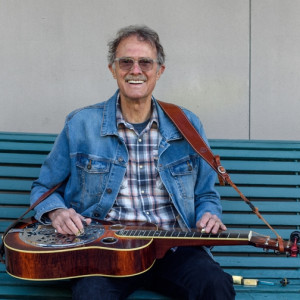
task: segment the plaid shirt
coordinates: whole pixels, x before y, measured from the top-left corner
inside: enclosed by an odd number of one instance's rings
[[[106,220],[148,221],[156,224],[160,227],[167,229],[173,229],[177,224],[176,217],[178,214],[161,180],[156,167],[158,156],[158,146],[161,136],[158,129],[159,123],[155,105],[152,102],[152,115],[147,125],[141,133],[136,132],[133,125],[125,121],[123,117],[118,102],[116,116],[119,136],[124,140],[127,147],[129,155],[129,161],[126,172],[117,197],[113,206],[106,218]]]

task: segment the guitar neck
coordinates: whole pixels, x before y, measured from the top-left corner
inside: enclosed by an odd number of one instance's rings
[[[138,229],[124,229],[116,231],[116,235],[124,237],[141,238],[166,239],[172,239],[201,240],[206,241],[213,240],[221,242],[225,241],[236,240],[236,241],[243,240],[250,241],[253,233],[252,231],[223,231],[216,234],[211,233],[207,233],[203,231],[194,230],[188,231],[164,230]]]
[[[253,233],[252,231],[239,232],[237,231],[225,231],[214,234],[195,230],[193,231],[170,231],[166,230],[128,229],[124,229],[116,232],[116,235],[120,237],[127,238],[141,239],[150,238],[154,240],[155,245],[158,258],[163,257],[164,254],[171,248],[179,246],[209,246],[232,245],[247,245],[250,243]]]

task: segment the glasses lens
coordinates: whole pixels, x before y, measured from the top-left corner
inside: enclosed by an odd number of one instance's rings
[[[138,64],[139,62],[139,67],[140,67],[142,71],[148,71],[152,70],[153,66],[153,60],[151,59],[142,58],[144,59],[139,59]]]
[[[119,61],[119,67],[124,70],[129,70],[133,67],[134,61],[133,59],[129,58],[120,58]]]
[[[124,70],[128,71],[132,69],[134,64],[135,60],[131,58],[129,58],[123,57],[125,58],[121,58],[117,59],[119,66],[122,70]],[[148,71],[152,70],[154,62],[155,61],[149,58],[142,58],[138,60],[138,62],[139,66],[142,71]]]

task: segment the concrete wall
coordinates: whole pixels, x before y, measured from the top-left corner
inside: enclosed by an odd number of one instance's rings
[[[101,101],[111,96],[117,86],[107,68],[107,43],[121,27],[133,24],[147,24],[159,33],[167,55],[166,70],[159,82],[154,94],[157,98],[182,105],[197,113],[204,124],[208,138],[264,139],[278,139],[299,140],[300,86],[299,82],[300,66],[300,0],[123,0],[0,0],[0,131],[45,132],[56,133],[61,130],[66,115],[74,109]]]

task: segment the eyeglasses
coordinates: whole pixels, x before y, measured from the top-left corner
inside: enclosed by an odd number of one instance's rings
[[[140,58],[137,60],[134,59],[129,57],[120,57],[122,58],[117,58],[113,61],[117,61],[121,70],[127,71],[131,70],[133,67],[135,62],[138,62],[138,64],[141,70],[145,72],[152,70],[155,62],[157,63],[159,61],[148,58]]]

